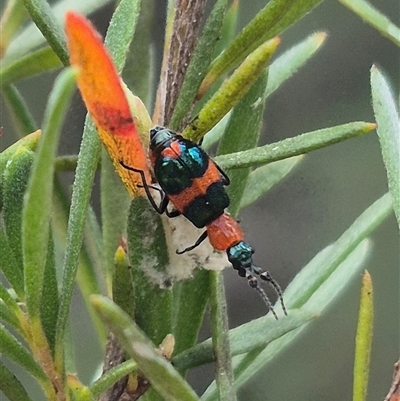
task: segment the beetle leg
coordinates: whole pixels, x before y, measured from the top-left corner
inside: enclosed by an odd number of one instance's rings
[[[207,231],[204,231],[192,246],[188,247],[181,251],[177,250],[176,251],[177,254],[182,254],[192,250],[199,246],[207,237]]]
[[[145,175],[143,171],[144,170],[136,169],[127,165],[122,161],[120,161],[120,164],[125,168],[130,171],[132,171],[140,174],[145,192],[153,208],[160,214],[164,213],[166,210],[169,200],[165,193],[160,189],[158,188],[153,187],[147,183]],[[162,199],[160,205],[157,205],[157,204],[152,195],[150,192],[150,188],[154,188],[158,190],[162,195]]]
[[[226,186],[230,184],[230,180],[226,173],[222,169],[218,164],[214,162],[220,174],[221,174],[223,186],[224,185]]]

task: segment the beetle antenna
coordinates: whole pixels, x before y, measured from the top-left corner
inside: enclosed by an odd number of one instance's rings
[[[266,293],[265,292],[259,285],[257,278],[253,276],[249,276],[248,278],[248,282],[250,286],[258,292],[264,301],[268,308],[274,316],[277,321],[278,317]]]
[[[284,314],[287,315],[287,311],[283,300],[283,293],[280,286],[279,285],[272,277],[268,271],[266,271],[262,273],[261,272],[260,277],[261,279],[268,282],[272,285],[276,292],[280,301]]]

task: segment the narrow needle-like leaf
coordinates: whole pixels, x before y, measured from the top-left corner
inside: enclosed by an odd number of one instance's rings
[[[2,92],[3,97],[10,111],[11,116],[14,121],[14,125],[19,136],[22,137],[32,133],[38,129],[38,125],[35,121],[23,97],[18,90],[14,85],[11,85],[3,87]]]
[[[20,28],[23,23],[27,18],[28,14],[22,2],[17,0],[9,0],[6,5],[2,10],[2,14],[0,22],[0,29],[1,33],[0,38],[0,58],[2,58],[5,52],[7,47],[15,34]]]
[[[32,76],[63,66],[59,59],[51,48],[48,46],[30,53],[5,67],[0,70],[0,87],[3,88],[8,85],[22,79],[32,77]]]
[[[56,23],[53,12],[49,3],[44,0],[22,0],[32,19],[43,35],[47,40],[48,44],[49,44],[65,66],[69,64],[68,54],[64,35],[59,25]]]
[[[0,391],[11,401],[32,401],[25,389],[21,383],[11,371],[0,361],[0,375],[1,379],[0,384]]]
[[[400,28],[397,26],[387,17],[372,5],[371,3],[364,0],[339,0],[340,2],[361,17],[363,21],[367,23],[379,31],[381,34],[389,39],[398,46],[400,46]]]
[[[216,380],[218,391],[218,399],[221,401],[234,401],[237,399],[235,390],[230,347],[229,340],[229,330],[227,314],[225,293],[223,285],[223,279],[220,271],[210,271],[210,295],[211,317],[212,343],[213,350],[216,360]]]
[[[372,341],[373,321],[373,290],[371,277],[367,271],[365,271],[363,276],[362,283],[360,303],[358,323],[356,338],[355,355],[353,382],[353,401],[365,401],[367,392],[370,363],[370,358]]]
[[[50,95],[43,122],[43,129],[31,174],[24,205],[22,232],[23,257],[25,273],[25,290],[28,313],[31,318],[39,318],[40,312],[40,301],[42,288],[43,276],[47,254],[49,226],[52,210],[52,201],[54,164],[59,136],[69,102],[75,87],[76,71],[67,68],[58,78]]]
[[[256,148],[259,138],[260,132],[265,105],[265,88],[267,83],[268,71],[264,70],[256,81],[245,95],[232,111],[226,130],[220,141],[217,154],[221,155]],[[239,209],[241,200],[245,193],[245,184],[250,173],[250,168],[245,169],[236,169],[231,171],[227,171],[231,182],[227,190],[230,198],[229,212],[234,216],[237,216]]]
[[[239,168],[265,164],[312,151],[357,136],[362,135],[375,129],[376,125],[372,123],[360,122],[354,122],[333,127],[305,133],[292,138],[288,138],[278,142],[253,149],[234,153],[229,155],[222,155],[215,158],[216,162],[224,168]]]
[[[61,372],[63,364],[63,341],[73,292],[84,228],[94,177],[100,152],[100,141],[95,128],[87,116],[76,172],[71,203],[71,211],[69,219],[67,245],[65,254],[63,272],[64,272],[56,336],[56,364]],[[67,31],[70,31],[69,45],[74,47],[76,51],[76,63],[84,75],[90,78],[86,88],[91,95],[95,94],[94,101],[100,101],[100,109],[104,111],[104,101],[117,113],[113,114],[114,121],[121,117],[119,109],[115,110],[113,102],[116,98],[119,104],[122,99],[126,100],[121,89],[116,69],[106,51],[97,32],[91,27],[90,23],[77,14],[69,13],[67,20]],[[108,46],[112,57],[114,45],[116,47],[117,67],[122,69],[126,55],[123,49],[128,50],[130,41],[129,35],[123,35],[124,41],[128,41],[128,45],[124,46],[119,42],[118,29],[118,25],[114,23],[110,26],[107,36],[113,38],[112,42],[108,39]],[[109,89],[110,84],[109,77],[118,84],[117,95],[112,87],[107,94],[111,92],[112,98],[106,98],[102,90],[102,85]],[[131,7],[135,7],[138,3],[125,0],[117,9],[113,18],[118,18],[118,14],[125,11],[125,6],[129,3]],[[104,75],[104,68],[101,75],[96,70],[99,60],[102,67],[106,66],[106,71],[111,75]],[[124,107],[124,114],[132,125],[132,117],[128,107]],[[88,39],[92,45],[90,49],[84,46]],[[100,112],[98,117],[104,119],[104,115]],[[124,29],[128,29],[127,24],[123,24]],[[133,129],[128,126],[128,131]],[[96,105],[92,104],[93,109]]]
[[[0,323],[0,350],[1,354],[23,367],[23,368],[33,376],[41,381],[45,381],[48,380],[39,364],[35,360],[32,356],[22,344],[2,325]]]
[[[271,38],[279,34],[288,27],[297,21],[319,4],[323,0],[271,0],[253,19],[240,33],[226,50],[218,57],[214,61],[199,90],[199,96],[202,96],[209,87],[217,78],[238,65],[241,61],[262,43]]]
[[[268,81],[266,89],[266,98],[274,92],[280,87],[280,85],[288,79],[313,56],[321,47],[324,43],[327,37],[326,32],[318,32],[312,34],[304,40],[285,52],[274,60],[269,67],[268,77]]]
[[[204,106],[199,113],[185,129],[181,135],[195,141],[199,140],[227,114],[244,96],[258,78],[280,42],[280,38],[274,38],[269,41],[264,43],[251,53],[235,71],[222,85],[219,89]]]
[[[255,169],[249,175],[240,205],[240,210],[254,202],[260,197],[270,190],[273,186],[280,182],[305,158],[302,155],[278,161]]]
[[[194,101],[198,89],[207,71],[216,46],[219,39],[220,31],[227,4],[227,0],[218,0],[215,5],[206,23],[194,52],[193,56],[189,64],[181,90],[170,121],[169,128],[177,130],[182,120]]]
[[[389,190],[393,200],[393,206],[400,229],[400,118],[398,109],[396,106],[396,101],[389,84],[387,80],[377,67],[373,66],[371,72],[372,101],[375,115],[378,126],[377,131],[380,141],[382,154],[387,172]]]
[[[130,359],[130,360],[124,362],[119,365],[114,367],[105,373],[90,386],[89,389],[94,397],[98,397],[113,385],[125,376],[135,371],[137,372],[138,368],[136,362]]]
[[[150,341],[131,319],[127,314],[122,311],[119,307],[107,298],[94,294],[91,298],[93,306],[103,321],[107,324],[117,337],[121,344],[132,358],[137,362],[139,368],[144,375],[151,383],[160,395],[167,401],[200,401],[194,391],[169,362],[164,359],[156,350],[154,345]]]
[[[291,310],[288,316],[284,316],[277,321],[273,316],[264,316],[244,324],[229,331],[230,348],[232,356],[242,355],[255,350],[264,348],[275,340],[281,337],[302,325],[317,317],[315,314],[308,312]],[[212,342],[210,338],[175,356],[172,361],[178,369],[188,369],[215,361],[215,355],[213,351]]]
[[[24,56],[34,49],[45,43],[46,39],[38,29],[36,25],[32,22],[17,35],[10,44],[4,58],[4,65],[8,64]],[[66,12],[70,10],[74,10],[83,14],[86,15],[95,11],[111,1],[109,0],[60,0],[52,5],[52,14],[55,22],[61,26],[63,25]]]

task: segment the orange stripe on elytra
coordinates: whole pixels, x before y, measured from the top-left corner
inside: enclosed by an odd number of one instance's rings
[[[221,177],[219,172],[215,164],[212,160],[209,160],[209,165],[206,171],[203,176],[198,178],[194,178],[191,186],[185,189],[177,195],[168,195],[169,199],[176,208],[176,209],[182,213],[190,204],[196,197],[207,194],[206,193],[211,184],[221,181]]]
[[[161,155],[166,158],[167,157],[173,159],[178,159],[182,152],[180,143],[178,142],[180,141],[172,141],[169,146],[162,150]]]

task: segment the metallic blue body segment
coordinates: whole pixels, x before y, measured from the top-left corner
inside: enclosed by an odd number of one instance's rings
[[[237,244],[229,248],[227,252],[228,259],[232,265],[234,269],[238,271],[239,276],[244,277],[246,276],[246,272],[248,273],[251,271],[259,275],[259,271],[256,271],[257,267],[253,265],[252,256],[254,251],[250,245],[243,241],[242,241]]]

